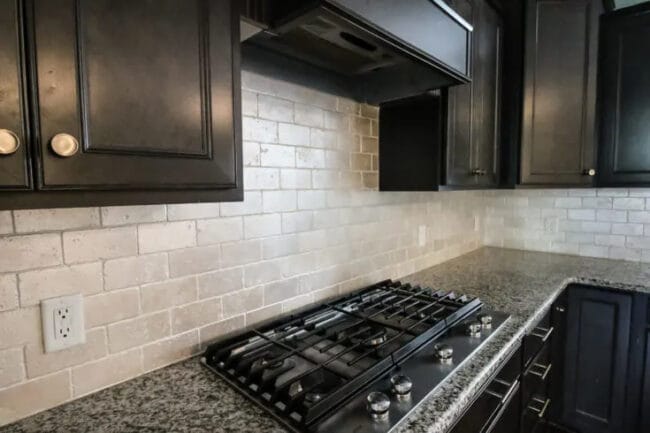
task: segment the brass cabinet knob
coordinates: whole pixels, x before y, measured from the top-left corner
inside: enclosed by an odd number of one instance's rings
[[[62,133],[54,136],[51,140],[50,144],[53,151],[57,155],[61,157],[70,157],[78,153],[80,147],[77,139],[69,134]]]
[[[19,149],[21,144],[19,138],[16,134],[9,130],[5,129],[0,129],[0,156],[6,156],[14,154]]]
[[[593,177],[594,176],[596,175],[596,170],[592,168],[588,169],[585,169],[583,172],[584,175]]]

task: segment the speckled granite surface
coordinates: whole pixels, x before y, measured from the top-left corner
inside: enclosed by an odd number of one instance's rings
[[[400,433],[443,433],[449,428],[526,331],[545,313],[556,296],[568,283],[581,282],[623,289],[650,292],[650,265],[626,262],[490,248],[485,248],[402,279],[416,284],[479,296],[488,307],[510,313],[512,317],[484,347],[395,430]],[[205,369],[194,358],[31,417],[0,429],[0,433],[39,432],[202,432],[228,433],[286,432],[276,422]]]

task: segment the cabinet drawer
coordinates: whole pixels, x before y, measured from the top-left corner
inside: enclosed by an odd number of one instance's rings
[[[554,331],[554,329],[551,323],[551,312],[549,311],[538,323],[534,329],[524,337],[523,342],[524,371],[528,368],[533,360],[542,349],[549,341]]]
[[[553,374],[553,366],[551,354],[551,345],[545,344],[539,354],[533,360],[522,376],[522,396],[524,402],[529,402],[535,394],[546,395],[549,389]]]

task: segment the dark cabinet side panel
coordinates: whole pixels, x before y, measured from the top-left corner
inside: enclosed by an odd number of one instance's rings
[[[239,51],[239,23],[236,3],[229,0],[210,0],[139,2],[126,0],[34,0],[33,9],[35,59],[37,66],[41,154],[39,187],[48,190],[153,190],[234,189],[241,186]],[[50,150],[50,140],[59,133],[71,134],[81,143],[81,152],[67,158],[58,157]]]
[[[646,6],[644,11],[628,16],[622,15],[604,19],[601,51],[599,97],[601,128],[600,178],[599,183],[604,186],[650,185],[650,108],[650,75],[648,69],[650,54],[650,8]]]
[[[628,294],[580,287],[569,288],[568,301],[566,350],[564,377],[564,406],[562,418],[563,424],[579,431],[594,433],[617,433],[623,431],[625,416],[632,307],[632,296]]]
[[[525,56],[523,124],[522,129],[521,184],[545,184],[590,185],[593,177],[585,175],[585,171],[594,168],[595,145],[594,140],[599,15],[602,11],[602,0],[527,0]]]
[[[23,6],[22,1],[16,0],[0,0],[0,129],[9,131],[16,136],[20,145],[14,153],[4,155],[0,155],[0,190],[17,190],[30,189],[32,184],[30,170],[31,165],[29,160],[30,140],[27,121],[27,111],[25,93],[25,75],[22,32]]]

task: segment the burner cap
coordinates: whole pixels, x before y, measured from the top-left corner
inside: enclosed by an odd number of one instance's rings
[[[371,347],[375,347],[381,345],[387,341],[387,332],[386,328],[375,325],[370,327],[364,331],[358,334],[354,338],[354,342],[362,342],[364,346]]]

